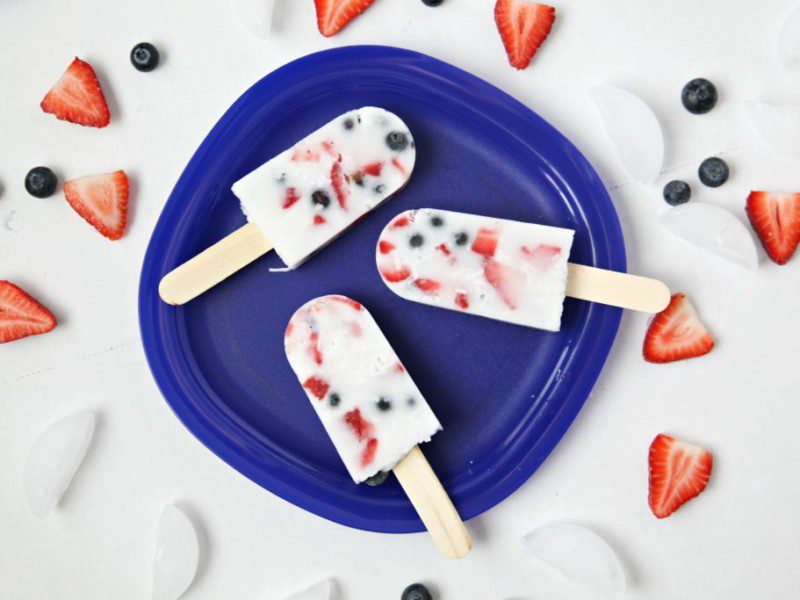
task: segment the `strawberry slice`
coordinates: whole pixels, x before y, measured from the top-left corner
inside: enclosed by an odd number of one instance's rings
[[[522,246],[521,250],[526,259],[537,268],[544,269],[550,268],[557,257],[561,254],[562,250],[560,247],[546,244],[541,244],[532,249],[527,246]]]
[[[401,174],[405,179],[408,179],[408,172],[401,162],[400,162],[398,158],[392,157],[391,163]]]
[[[555,19],[555,9],[550,6],[522,0],[497,0],[495,7],[495,21],[507,53],[511,65],[517,69],[524,69],[529,66],[532,58],[542,43],[549,34]]]
[[[493,259],[487,259],[484,263],[484,275],[488,282],[495,288],[506,305],[512,309],[517,309],[525,279],[525,274],[521,271],[515,268],[498,262]]]
[[[800,193],[782,193],[758,191],[752,191],[748,197],[746,210],[753,228],[759,237],[765,250],[773,261],[780,265],[786,264],[793,255],[800,241]]]
[[[309,337],[310,344],[309,348],[309,352],[317,365],[321,365],[323,362],[323,357],[321,349],[319,343],[319,336],[318,332],[312,332]]]
[[[332,300],[346,305],[352,308],[356,311],[362,310],[362,306],[359,302],[347,297],[341,296],[331,296]]]
[[[287,209],[294,205],[300,198],[300,197],[295,188],[289,186],[286,190],[282,207],[283,209]]]
[[[388,241],[380,240],[379,243],[379,250],[381,254],[388,254],[397,247],[394,244]]]
[[[456,293],[455,301],[456,305],[463,310],[468,310],[469,306],[469,302],[467,294],[462,292]]]
[[[20,288],[8,281],[0,280],[0,344],[9,342],[29,336],[41,334],[51,331],[58,323],[50,311]]]
[[[315,0],[318,28],[321,34],[326,37],[330,37],[336,34],[352,20],[370,6],[375,0]]]
[[[125,229],[127,218],[127,209],[129,188],[128,179],[124,171],[119,170],[112,173],[84,177],[68,181],[64,185],[64,191],[67,201],[76,212],[106,237],[111,240],[117,240],[121,238]]]
[[[309,391],[312,395],[321,400],[326,396],[330,386],[326,381],[318,377],[311,376],[303,383],[303,387]]]
[[[660,434],[652,442],[649,452],[649,505],[654,515],[660,519],[669,516],[684,503],[700,494],[706,487],[712,468],[712,454],[701,447]]]
[[[498,243],[499,235],[497,231],[485,228],[480,228],[474,241],[471,247],[472,251],[485,256],[490,257],[494,256]]]
[[[714,346],[714,341],[710,334],[700,320],[694,308],[683,293],[679,293],[672,296],[670,303],[667,308],[656,316],[650,325],[645,338],[643,350],[644,357],[648,362],[659,363],[666,363],[701,356],[711,351]]]
[[[382,277],[387,281],[391,283],[396,283],[407,279],[411,274],[410,270],[404,266],[399,267],[401,268],[382,267],[380,270]]]
[[[326,140],[321,142],[324,151],[330,156],[336,158],[338,157],[341,161],[341,156],[336,152],[334,142]]]
[[[349,196],[349,176],[342,172],[341,163],[337,161],[332,164],[330,175],[332,185],[338,202],[341,208],[347,210],[347,200]]]
[[[321,157],[319,152],[315,150],[307,148],[305,149],[300,149],[298,148],[294,150],[290,160],[293,162],[319,162]]]
[[[328,221],[321,215],[315,215],[313,219],[313,223],[316,225],[321,225],[326,223]]]
[[[451,256],[452,252],[451,251],[445,243],[440,243],[440,244],[436,246],[436,249],[441,252],[446,256]]]
[[[374,427],[372,423],[362,416],[359,408],[355,408],[344,415],[345,422],[355,434],[358,440],[362,441],[371,437],[374,431]]]
[[[410,224],[410,219],[406,216],[401,216],[396,219],[389,227],[391,229],[396,229],[405,227]]]
[[[110,117],[108,107],[94,71],[90,65],[76,57],[52,88],[47,93],[40,104],[43,111],[54,115],[59,119],[86,126],[101,128],[109,125]]]
[[[369,175],[379,177],[384,163],[382,162],[376,162],[367,165],[363,167],[362,172]]]
[[[437,281],[432,279],[426,278],[419,278],[414,280],[414,285],[418,288],[425,293],[429,295],[435,295],[441,287],[441,284]]]
[[[367,442],[366,446],[362,452],[361,461],[361,466],[365,467],[372,463],[375,457],[377,450],[378,444],[378,440],[375,438],[370,438]]]

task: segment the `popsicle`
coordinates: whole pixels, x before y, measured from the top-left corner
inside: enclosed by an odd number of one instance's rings
[[[435,209],[419,209],[404,212],[390,221],[381,234],[376,249],[376,262],[383,281],[392,291],[405,299],[545,330],[556,331],[560,329],[564,298],[568,296],[648,312],[658,312],[668,305],[670,297],[668,287],[658,280],[568,263],[574,235],[574,230]]]
[[[429,441],[441,428],[439,421],[368,311],[357,301],[337,294],[312,299],[296,311],[289,322],[284,339],[287,358],[354,482],[359,483],[379,472],[393,470],[440,550],[449,557],[462,557],[469,551],[471,541],[452,503],[419,449],[418,444]]]
[[[159,292],[163,300],[171,304],[184,304],[269,251],[274,249],[289,269],[293,269],[339,235],[358,219],[388,198],[406,183],[414,167],[416,153],[414,140],[407,126],[399,117],[383,109],[369,106],[344,113],[310,134],[233,184],[232,190],[239,200],[249,223],[166,275],[160,283]]]

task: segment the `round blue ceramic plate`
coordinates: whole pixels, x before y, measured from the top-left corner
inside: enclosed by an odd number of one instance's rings
[[[554,334],[406,302],[384,287],[374,265],[374,246],[385,223],[398,212],[415,207],[437,207],[576,229],[571,261],[625,271],[624,243],[615,210],[598,175],[575,147],[543,119],[501,91],[466,72],[422,54],[390,47],[359,46],[329,50],[298,59],[263,78],[232,105],[201,144],[178,181],[156,226],[145,257],[140,286],[140,323],[144,347],[152,372],[167,402],[190,431],[214,453],[259,485],[302,508],[348,526],[390,533],[421,531],[422,524],[394,478],[377,488],[352,483],[285,358],[282,334],[293,311],[312,297],[336,292],[358,299],[370,310],[445,427],[423,449],[465,520],[495,506],[527,480],[553,449],[586,400],[612,345],[621,316],[618,309],[567,299],[561,332]],[[274,254],[262,258],[184,307],[171,307],[158,300],[157,285],[164,274],[246,222],[230,187],[233,182],[338,114],[365,105],[381,106],[397,114],[410,126],[417,144],[417,162],[409,185],[293,273],[271,273],[268,268],[280,265]]]

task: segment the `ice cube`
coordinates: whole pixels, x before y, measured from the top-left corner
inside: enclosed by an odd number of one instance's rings
[[[658,120],[648,105],[640,98],[625,90],[609,86],[600,86],[590,90],[590,97],[597,107],[606,132],[621,161],[633,177],[644,184],[652,184],[657,178],[664,162],[664,136]]]
[[[754,127],[763,140],[772,146],[776,151],[796,154],[800,154],[800,106],[777,106],[760,102],[748,102],[745,107],[749,118]]]
[[[273,12],[275,0],[231,0],[240,23],[251,33],[259,37],[264,38],[268,36],[272,27]]]
[[[45,518],[58,503],[83,460],[92,439],[95,425],[94,416],[88,412],[80,412],[63,418],[52,424],[40,434],[30,449],[24,469],[24,485],[27,501],[34,515],[39,518]]]
[[[329,600],[332,598],[333,586],[331,580],[327,579],[314,584],[310,587],[287,598],[287,600]]]
[[[526,550],[560,572],[571,580],[599,594],[609,597],[621,595],[625,589],[625,575],[621,563],[609,545],[598,535],[585,527],[569,523],[555,523],[536,529],[523,537],[523,545]]]
[[[795,7],[785,20],[782,26],[778,37],[777,48],[777,52],[778,60],[782,63],[788,65],[793,63],[800,59],[800,5]]]
[[[670,210],[661,217],[662,224],[674,234],[698,246],[722,257],[751,269],[758,268],[758,258],[756,245],[748,228],[728,210],[708,203],[691,202]]]
[[[166,505],[163,509],[157,526],[153,574],[152,600],[177,600],[190,586],[196,574],[199,556],[199,545],[195,528],[184,512],[174,505]]]

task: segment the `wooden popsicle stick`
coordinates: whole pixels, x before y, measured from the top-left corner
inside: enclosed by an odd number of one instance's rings
[[[176,268],[163,277],[159,285],[159,296],[166,302],[173,305],[181,305],[200,295],[261,256],[272,250],[273,246],[265,237],[256,225],[248,223],[186,262]]]
[[[472,546],[472,540],[453,504],[419,447],[415,446],[393,469],[397,478],[420,517],[438,549],[445,556],[451,558],[462,558],[468,554]]]
[[[654,313],[659,312],[666,308],[670,301],[670,291],[664,283],[654,279],[577,264],[569,263],[566,295],[575,298],[633,310]]]

